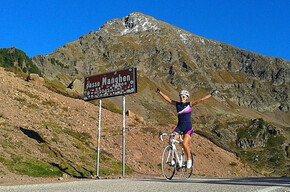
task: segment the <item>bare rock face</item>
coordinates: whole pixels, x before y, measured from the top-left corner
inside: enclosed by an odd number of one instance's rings
[[[55,50],[53,53],[46,56],[41,55],[33,58],[33,62],[41,69],[43,74],[51,79],[58,78],[58,74],[65,74],[70,77],[87,74],[94,74],[117,70],[130,67],[137,67],[139,75],[149,77],[152,81],[161,79],[175,89],[181,87],[193,90],[197,88],[211,89],[217,88],[225,93],[225,97],[240,106],[246,106],[262,112],[280,110],[284,112],[289,111],[289,85],[290,79],[289,74],[290,62],[279,58],[273,58],[264,56],[230,46],[223,43],[203,38],[148,16],[135,12],[121,19],[115,19],[107,22],[95,33],[91,32],[75,41]]]
[[[44,85],[44,78],[38,76],[40,75],[36,74],[31,74],[27,77],[27,81],[31,82],[38,85]]]
[[[255,148],[262,147],[260,148],[266,147],[268,141],[270,137],[276,137],[281,135],[281,131],[270,125],[265,125],[265,122],[261,119],[254,119],[251,124],[248,128],[244,130],[240,130],[239,134],[238,135],[237,144],[240,148],[244,149],[251,148]]]

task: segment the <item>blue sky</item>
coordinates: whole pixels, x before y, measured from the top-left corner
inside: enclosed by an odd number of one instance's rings
[[[170,0],[136,0],[134,1],[90,0],[0,0],[0,48],[8,48],[13,46],[26,52],[29,58],[41,54],[48,54],[54,51],[57,47],[61,47],[65,44],[76,40],[81,36],[89,33],[91,30],[96,31],[107,21],[117,18],[122,18],[133,12],[140,12],[170,24],[186,30],[192,33],[206,38],[223,42],[239,48],[247,50],[264,55],[275,57],[280,57],[290,61],[290,0],[211,0]]]

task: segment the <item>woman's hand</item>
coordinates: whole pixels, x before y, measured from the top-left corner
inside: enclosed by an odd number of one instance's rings
[[[216,96],[218,92],[219,94],[219,91],[217,90],[215,90],[211,92],[211,96]]]
[[[156,94],[157,92],[159,95],[160,91],[158,87],[156,90]]]

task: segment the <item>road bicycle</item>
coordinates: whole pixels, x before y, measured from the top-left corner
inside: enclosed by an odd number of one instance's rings
[[[182,140],[182,135],[178,133],[164,133],[160,132],[159,135],[160,140],[163,141],[163,136],[169,136],[169,145],[165,147],[165,148],[162,155],[162,159],[161,166],[163,175],[167,180],[171,180],[175,174],[176,171],[180,171],[181,168],[181,170],[184,177],[184,178],[188,179],[193,173],[193,159],[193,155],[192,151],[190,151],[190,155],[192,160],[192,164],[191,168],[187,168],[186,164],[184,148],[182,146],[181,149],[181,153],[180,158],[178,152],[176,145],[176,143],[182,145],[183,139]],[[175,136],[178,136],[178,139],[175,139]]]

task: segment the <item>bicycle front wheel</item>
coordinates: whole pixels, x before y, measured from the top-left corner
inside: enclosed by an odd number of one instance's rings
[[[163,176],[168,180],[171,180],[173,177],[175,173],[175,166],[176,164],[175,159],[172,155],[172,147],[169,145],[164,149],[162,157],[162,164],[161,162]]]
[[[193,174],[194,164],[193,154],[191,150],[190,152],[190,156],[192,161],[192,164],[190,168],[187,168],[187,166],[185,162],[182,168],[182,172],[183,176],[187,179],[191,177],[190,176]]]

